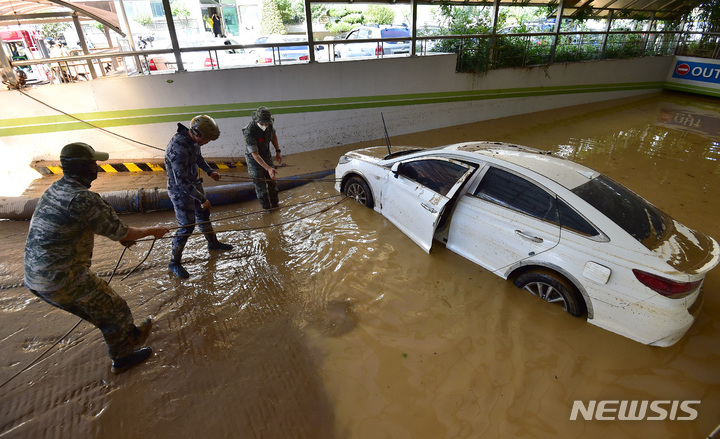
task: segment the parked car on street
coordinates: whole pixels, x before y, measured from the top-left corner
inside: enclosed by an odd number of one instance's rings
[[[236,49],[226,49],[218,48],[218,49],[184,52],[181,54],[184,66],[186,70],[198,70],[231,67],[252,64],[247,55]],[[148,57],[149,70],[153,71],[158,70],[173,70],[177,69],[175,59],[171,52],[167,54],[153,55]],[[226,45],[240,45],[236,40],[226,38],[220,42],[220,40],[205,40],[186,42],[180,42],[180,48],[205,47],[218,46],[219,44]],[[165,49],[172,50],[170,43],[165,43]]]
[[[353,41],[369,39],[409,38],[405,41],[372,42],[362,43],[336,44],[334,48],[334,54],[335,58],[363,57],[402,54],[410,54],[410,32],[408,28],[400,26],[362,26],[349,32],[344,39],[344,41]]]
[[[573,316],[585,316],[593,324],[645,344],[668,347],[678,341],[694,322],[703,302],[701,287],[706,275],[720,260],[720,248],[714,239],[679,223],[633,192],[596,171],[545,151],[500,142],[468,142],[431,149],[396,148],[388,155],[386,147],[373,147],[350,152],[341,157],[336,168],[336,189],[380,213],[428,253],[436,240],[447,248],[550,303],[557,304]]]
[[[259,48],[255,48],[256,62],[262,64],[269,64],[278,63],[283,64],[288,63],[307,62],[309,59],[309,50],[307,45],[300,45],[296,46],[286,46]],[[263,42],[264,44],[279,43],[306,42],[305,36],[291,35],[271,35]]]

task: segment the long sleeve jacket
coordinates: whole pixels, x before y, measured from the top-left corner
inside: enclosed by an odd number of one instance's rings
[[[209,176],[214,171],[206,162],[201,153],[199,145],[190,138],[188,128],[179,123],[177,132],[170,141],[166,149],[165,160],[166,170],[168,178],[168,191],[178,194],[184,194],[202,203],[206,201],[206,197],[195,187],[199,181],[198,168],[203,169]]]

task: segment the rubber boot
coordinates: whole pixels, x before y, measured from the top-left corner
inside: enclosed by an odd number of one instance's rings
[[[172,246],[172,257],[168,267],[170,271],[178,277],[185,279],[190,277],[189,273],[185,270],[181,264],[182,252],[185,246],[180,247]]]
[[[152,327],[152,322],[151,318],[147,318],[139,325],[134,327],[133,335],[133,339],[135,346],[140,346],[144,344],[148,337],[150,331]]]
[[[233,246],[230,244],[220,242],[217,238],[215,233],[208,233],[205,235],[208,241],[208,250],[213,250],[228,251],[233,249]]]
[[[152,353],[152,348],[148,347],[144,347],[134,351],[133,353],[127,356],[117,359],[113,360],[112,365],[111,371],[116,374],[122,373],[130,368],[143,362],[149,358]]]

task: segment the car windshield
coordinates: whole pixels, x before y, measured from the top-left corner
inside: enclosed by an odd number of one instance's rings
[[[410,35],[408,30],[404,29],[381,29],[381,38],[398,38],[409,37]]]
[[[597,209],[649,249],[655,248],[660,242],[664,233],[672,223],[672,219],[654,206],[622,185],[600,174],[600,176],[572,190],[577,195]]]

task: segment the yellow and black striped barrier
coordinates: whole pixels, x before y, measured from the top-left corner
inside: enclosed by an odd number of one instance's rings
[[[165,172],[165,168],[164,164],[152,163],[136,163],[131,162],[129,163],[100,164],[100,168],[99,172],[112,173],[137,172]],[[221,162],[207,162],[212,169],[222,170],[240,168],[244,166],[243,162]],[[37,166],[33,168],[42,175],[63,174],[61,166]]]

